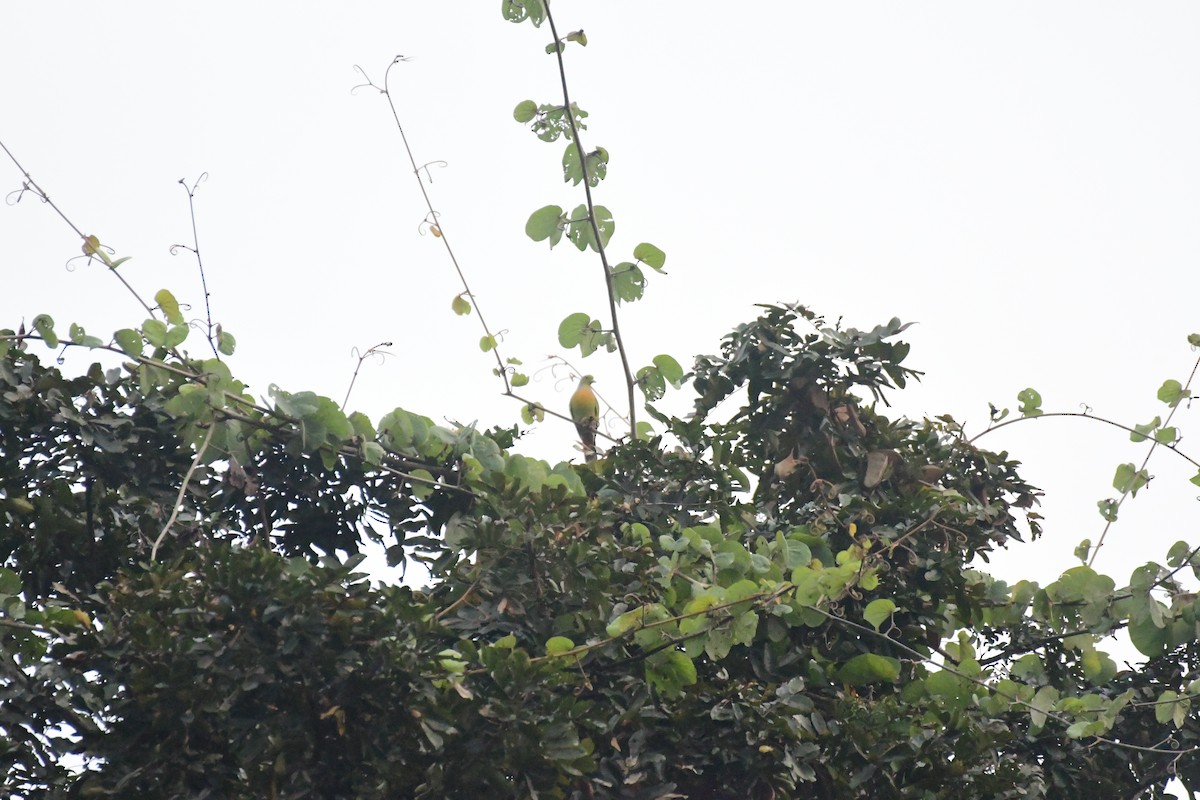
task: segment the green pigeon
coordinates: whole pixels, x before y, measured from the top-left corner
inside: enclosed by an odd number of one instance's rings
[[[585,459],[590,462],[596,459],[596,434],[599,422],[599,403],[592,386],[594,379],[592,375],[585,375],[581,379],[577,388],[570,398],[569,405],[570,415],[575,424],[585,455]]]

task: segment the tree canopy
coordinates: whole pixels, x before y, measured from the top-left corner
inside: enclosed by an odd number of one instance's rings
[[[563,178],[586,194],[572,212],[551,204],[531,213],[525,233],[535,241],[567,241],[596,256],[604,277],[606,314],[571,312],[558,327],[559,343],[582,356],[616,354],[628,382],[624,433],[598,442],[595,461],[549,463],[518,452],[525,427],[571,420],[517,394],[528,381],[485,323],[481,343],[504,393],[518,399],[523,421],[510,427],[450,426],[401,407],[374,421],[314,392],[273,389],[257,400],[231,369],[237,341],[217,324],[191,327],[168,289],[143,302],[149,318],[100,339],[73,323],[65,337],[49,314],[0,334],[0,759],[8,797],[282,798],[465,797],[624,798],[934,798],[1165,797],[1172,779],[1200,792],[1200,728],[1191,706],[1200,693],[1200,606],[1191,588],[1200,572],[1200,544],[1183,541],[1117,580],[1090,567],[1091,542],[1053,583],[1005,582],[986,573],[988,555],[1042,535],[1038,489],[1024,482],[1010,453],[990,451],[951,417],[889,417],[888,400],[917,377],[898,318],[866,330],[830,322],[802,304],[768,304],[685,370],[665,353],[636,368],[619,330],[618,309],[639,299],[667,256],[648,242],[611,264],[612,215],[590,195],[607,173],[608,151],[582,146],[585,113],[567,96],[563,51],[588,43],[581,30],[560,35],[543,0],[505,0],[505,18],[548,26],[564,89],[561,99],[517,104],[514,117],[546,142],[564,139]],[[1128,430],[1172,457],[1187,458],[1170,415],[1190,401],[1190,382],[1166,381],[1157,393],[1169,416]],[[427,586],[381,585],[360,569],[367,543],[382,545],[390,562],[428,570]],[[1148,481],[1145,465],[1119,465],[1107,520]],[[1026,389],[1014,414],[992,407],[992,429],[1044,415],[1037,391]],[[91,348],[98,362],[72,378],[41,349]],[[1123,631],[1145,659],[1138,669],[1119,669],[1104,641]],[[123,260],[87,234],[82,252],[117,274]],[[689,412],[671,415],[656,405],[668,391],[691,391]],[[452,310],[480,318],[480,304],[465,281]],[[431,205],[426,227],[443,240],[450,235]],[[26,172],[26,191],[49,198]]]

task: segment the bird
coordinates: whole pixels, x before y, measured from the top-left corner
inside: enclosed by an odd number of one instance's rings
[[[581,378],[577,388],[570,398],[569,405],[570,415],[574,423],[584,450],[586,460],[590,462],[596,459],[596,434],[599,422],[599,403],[592,386],[594,379],[592,375],[586,375]]]

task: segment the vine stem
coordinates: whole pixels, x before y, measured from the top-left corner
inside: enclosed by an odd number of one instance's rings
[[[1069,417],[1085,419],[1106,424],[1133,434],[1146,436],[1134,428],[1112,420],[1085,412],[1048,412],[1034,416],[1019,417],[1002,422],[981,432],[966,440],[967,444],[974,444],[977,440],[990,433],[1010,425],[1044,418],[1059,417]],[[1173,452],[1200,470],[1200,461],[1184,452],[1174,445],[1160,442],[1156,444]]]
[[[992,426],[967,440],[967,444],[973,444],[983,436],[1012,424],[1045,417],[1073,417],[1086,419],[1110,425],[1136,435],[1151,439],[1151,445],[1135,475],[1144,471],[1156,449],[1161,446],[1175,453],[1199,469],[1200,461],[1186,454],[1171,443],[1166,443],[1133,428],[1103,417],[1085,412],[1053,412],[1015,418]],[[1087,562],[1088,568],[1093,565],[1115,519],[1107,519]],[[1200,356],[1194,363],[1183,388],[1185,393],[1189,390],[1200,367]],[[1127,488],[1121,494],[1112,510],[1113,517],[1131,493],[1131,489]],[[1160,428],[1167,428],[1179,408],[1182,398],[1171,409]]]
[[[1111,518],[1107,519],[1104,527],[1090,556],[1086,566],[1091,567],[1104,543],[1115,517],[1121,506],[1131,493],[1131,488],[1127,488],[1120,496],[1112,512]],[[1150,459],[1160,443],[1156,438],[1152,438],[1151,444],[1136,474],[1144,471]],[[1194,363],[1184,387],[1185,390],[1189,389],[1200,366],[1200,357]],[[1172,407],[1161,427],[1168,427],[1178,409],[1182,398]]]
[[[340,407],[343,412],[348,404],[349,398],[353,389],[362,366],[365,360],[373,356],[378,356],[382,359],[385,355],[390,355],[381,349],[383,347],[390,347],[393,343],[389,341],[385,341],[371,347],[359,356],[348,388]],[[357,348],[353,351],[357,353]]]
[[[221,356],[213,339],[213,326],[210,302],[210,293],[207,286],[206,276],[199,247],[198,234],[194,204],[194,189],[208,173],[203,173],[193,187],[188,187],[184,179],[179,180],[180,185],[184,187],[188,197],[190,219],[193,232],[193,246],[192,250],[197,260],[204,298],[206,318],[206,337],[217,360],[221,360]]]
[[[25,181],[24,188],[32,192],[52,208],[69,227],[87,244],[88,238],[65,214],[50,198],[1,140],[0,147],[23,175]],[[143,307],[151,318],[158,318],[153,309],[106,258],[97,257],[124,286],[130,293]]]
[[[29,173],[20,163],[4,143],[0,140],[0,146],[24,177],[27,187],[32,190],[60,216],[67,225],[73,229],[82,240],[86,240],[86,236],[82,232],[49,197],[47,193],[39,186]]]
[[[430,224],[435,225],[464,290],[464,294],[469,297],[487,338],[492,344],[491,351],[497,363],[497,373],[505,385],[505,394],[511,394],[512,387],[509,378],[508,371],[500,354],[498,342],[487,323],[480,306],[455,255],[444,228],[433,205],[420,174],[421,167],[418,166],[398,115],[389,87],[390,72],[395,65],[405,60],[401,55],[394,59],[385,72],[384,84],[382,92],[386,97],[422,195],[429,213]]]
[[[611,270],[596,219],[587,166],[587,161],[571,106],[563,56],[564,45],[559,38],[550,7],[550,0],[545,0],[544,7],[554,41],[554,45],[562,90],[564,107],[571,132],[572,140],[579,157],[588,212],[588,218],[603,270],[610,312],[612,332],[616,342],[626,381],[629,411],[630,437],[636,437],[636,421],[635,382],[629,362],[627,353],[620,330]]]
[[[157,550],[177,518],[186,491],[191,479],[210,443],[216,427],[215,425],[210,425],[204,439],[184,476],[181,486],[178,493],[170,516],[153,544],[150,559],[152,563],[156,560]]]
[[[503,393],[506,396],[523,403],[528,406],[538,408],[544,413],[555,417],[570,423],[574,424],[573,418],[568,415],[546,407],[540,403],[521,396],[510,390]],[[601,431],[597,430],[596,435],[601,438],[604,438],[614,443],[619,443],[620,440]]]

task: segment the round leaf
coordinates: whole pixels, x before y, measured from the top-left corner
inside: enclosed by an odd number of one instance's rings
[[[524,124],[532,121],[536,114],[537,106],[535,102],[531,100],[526,100],[521,102],[514,108],[513,115],[514,119],[520,123]]]

